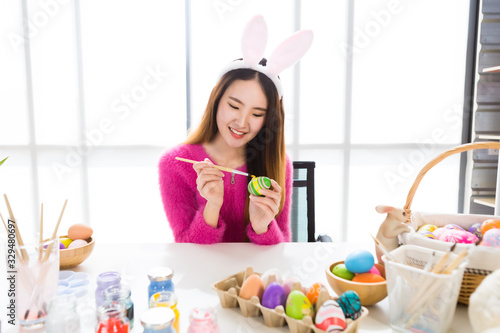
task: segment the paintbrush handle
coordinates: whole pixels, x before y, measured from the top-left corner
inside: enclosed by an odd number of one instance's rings
[[[227,167],[215,165],[213,165],[213,167],[218,169],[224,171],[241,175],[245,176],[249,176],[249,174],[244,172],[232,169]],[[181,161],[190,163],[195,164],[193,163],[198,163],[201,161],[196,161],[179,157],[175,157],[175,159]]]
[[[448,274],[450,273],[460,265],[467,255],[468,254],[468,250],[466,249],[460,253],[443,271],[443,274]]]

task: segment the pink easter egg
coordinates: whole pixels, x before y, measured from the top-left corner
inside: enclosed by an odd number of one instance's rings
[[[380,272],[375,265],[366,273],[370,273],[375,274],[381,276],[382,276]]]
[[[491,229],[486,231],[480,244],[481,245],[495,248],[500,249],[500,229]]]
[[[451,229],[449,229],[440,235],[439,240],[448,242],[459,243],[470,244],[474,243],[478,241],[477,237],[471,233],[463,230]]]
[[[433,233],[435,237],[435,239],[439,239],[439,238],[447,229],[443,227],[442,227],[435,229],[433,232]]]
[[[84,246],[88,244],[87,241],[86,241],[82,239],[77,239],[68,245],[68,249],[71,249],[80,247]]]

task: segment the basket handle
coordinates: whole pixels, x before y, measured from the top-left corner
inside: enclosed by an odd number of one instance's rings
[[[449,156],[471,150],[478,149],[500,149],[500,142],[485,141],[487,142],[470,143],[459,146],[451,149],[442,153],[436,157],[424,166],[419,173],[416,178],[412,186],[409,191],[404,209],[407,215],[407,221],[410,221],[411,217],[411,209],[410,209],[414,196],[419,185],[421,181],[427,172],[433,167]]]

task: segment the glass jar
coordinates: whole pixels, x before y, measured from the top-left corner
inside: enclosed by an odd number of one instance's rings
[[[71,333],[80,333],[80,318],[76,310],[76,304],[77,300],[75,296],[71,294],[57,296],[51,301],[47,317],[45,323],[46,332]]]
[[[194,308],[190,313],[189,319],[190,325],[187,332],[190,333],[219,333],[219,327],[217,323],[216,311],[212,308]]]
[[[125,307],[122,303],[118,303],[113,301],[105,301],[97,310],[97,315],[98,323],[96,329],[96,333],[129,333],[129,321],[126,315]]]
[[[172,269],[167,267],[156,267],[148,271],[148,276],[150,283],[148,289],[148,302],[149,302],[153,294],[162,291],[169,291],[174,292],[174,286],[172,280],[174,273]]]
[[[104,293],[105,289],[111,286],[120,284],[121,278],[120,274],[115,271],[108,271],[110,272],[105,272],[98,275],[96,280],[97,282],[97,287],[95,293],[96,308],[100,307],[104,301]]]
[[[104,299],[107,301],[111,301],[123,303],[124,307],[125,307],[126,315],[129,320],[130,324],[130,329],[134,328],[133,327],[134,319],[134,306],[133,302],[131,298],[131,288],[126,284],[122,283],[118,285],[113,285],[105,289],[104,294]]]
[[[175,314],[172,309],[165,307],[157,307],[148,309],[141,317],[141,323],[144,329],[144,333],[175,333],[175,329],[173,328],[173,324],[175,320]]]
[[[174,312],[175,316],[174,322],[172,326],[173,326],[177,333],[180,333],[179,326],[179,312],[177,306],[178,301],[177,297],[175,293],[171,291],[161,291],[152,295],[149,305],[150,308],[163,307],[170,308]]]

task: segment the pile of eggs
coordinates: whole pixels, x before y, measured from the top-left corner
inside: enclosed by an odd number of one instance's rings
[[[279,306],[283,307],[287,316],[301,321],[306,316],[310,316],[314,321],[316,328],[330,332],[337,330],[342,331],[347,327],[346,318],[354,320],[360,317],[362,311],[361,304],[359,297],[354,291],[348,291],[340,295],[338,299],[334,301],[328,294],[328,299],[318,307],[317,304],[321,292],[328,293],[326,287],[322,284],[318,282],[307,288],[303,288],[298,280],[294,278],[290,278],[282,281],[281,274],[276,268],[265,273],[261,276],[255,273],[249,276],[244,280],[239,293],[239,297],[248,300],[255,296],[259,298],[262,306],[270,309],[274,309]]]
[[[375,265],[374,256],[369,251],[359,249],[351,252],[346,258],[343,264],[335,265],[332,269],[333,274],[341,278],[355,282],[364,283],[373,283],[384,282],[385,279]]]
[[[87,240],[91,237],[93,233],[93,229],[91,227],[84,224],[75,224],[70,226],[67,233],[67,237],[59,237],[59,246],[60,250],[72,249],[84,246],[88,244]]]
[[[447,242],[469,244],[473,244],[480,241],[479,245],[497,248],[500,248],[500,220],[488,219],[483,222],[475,223],[467,230],[456,224],[448,224],[442,227],[437,227],[436,225],[428,224],[422,225],[417,231],[417,233],[431,239],[435,239]]]

